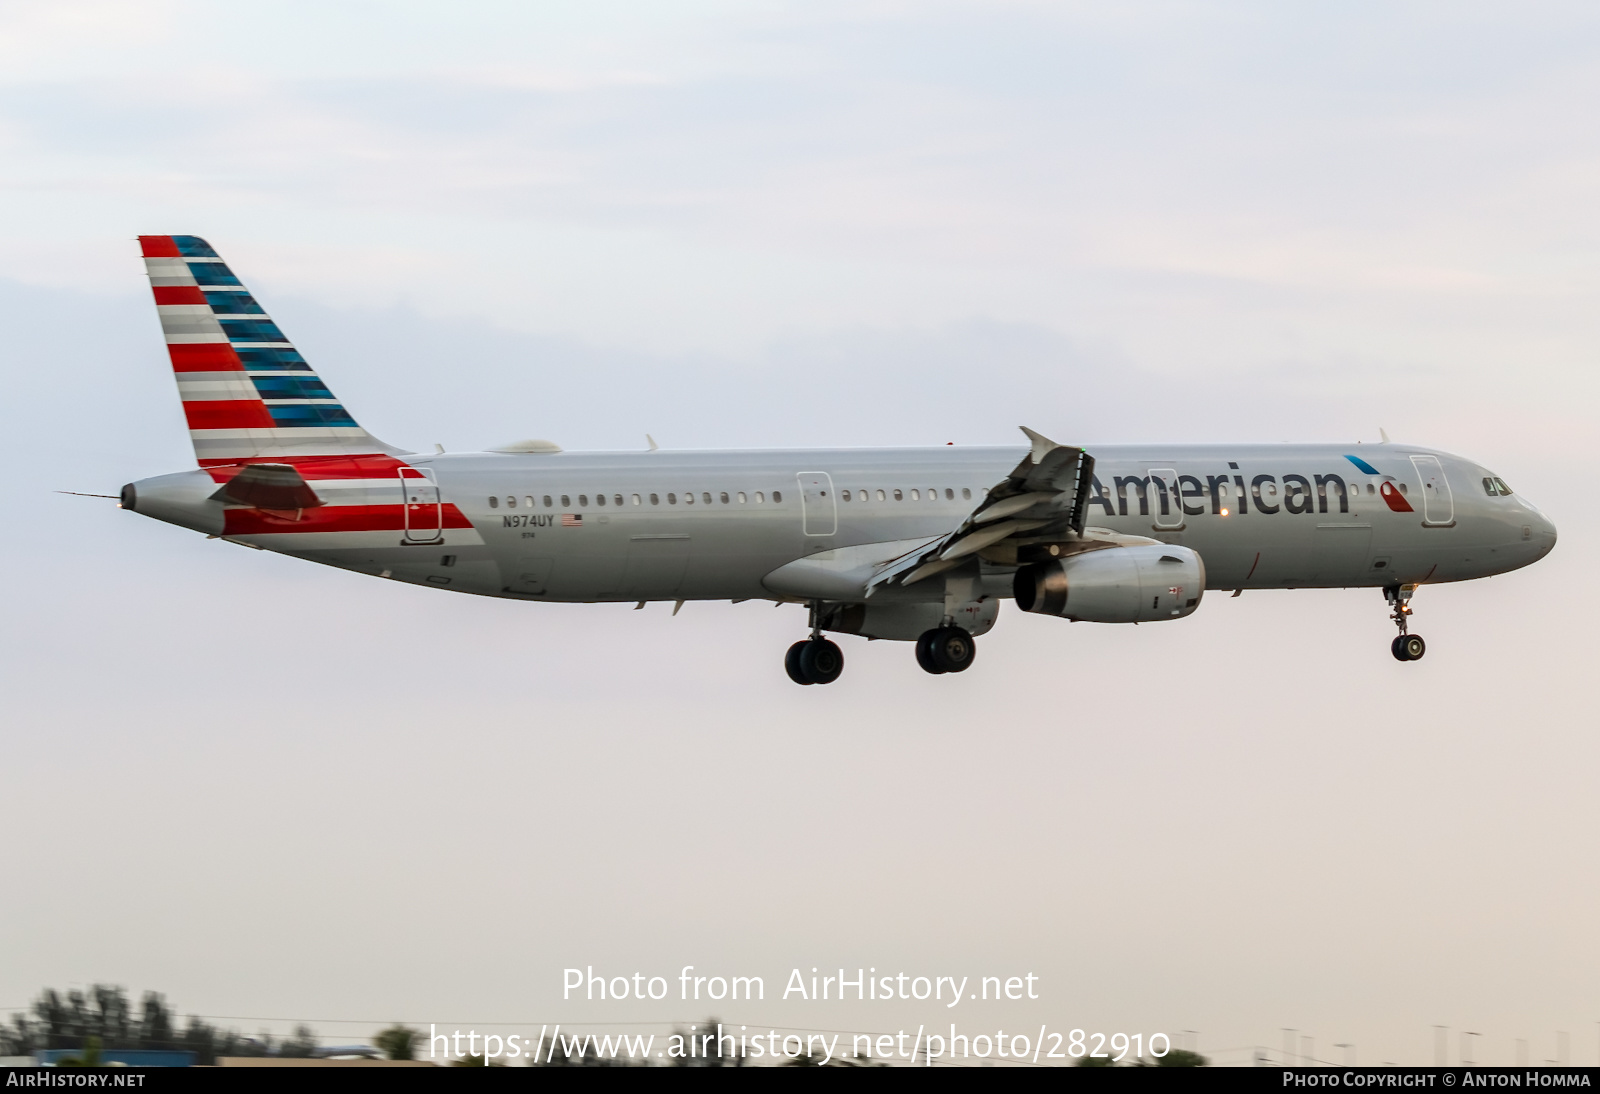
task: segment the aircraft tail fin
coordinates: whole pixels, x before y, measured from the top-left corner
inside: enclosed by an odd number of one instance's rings
[[[197,458],[201,467],[241,463],[252,460],[304,457],[397,454],[401,452],[369,435],[352,417],[207,242],[196,236],[139,236],[141,247]]]

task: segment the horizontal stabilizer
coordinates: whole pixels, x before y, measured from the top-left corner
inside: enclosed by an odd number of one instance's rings
[[[319,507],[324,504],[294,465],[258,463],[248,465],[230,479],[212,495],[213,499],[228,503],[267,510],[287,511]]]

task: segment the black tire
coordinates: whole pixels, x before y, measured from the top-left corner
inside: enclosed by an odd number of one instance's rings
[[[916,659],[920,667],[929,674],[942,674],[945,670],[939,667],[933,659],[932,646],[933,642],[940,634],[938,628],[924,632],[916,641],[915,646]]]
[[[1391,652],[1395,659],[1403,662],[1411,660],[1403,646],[1406,636],[1402,635],[1398,635],[1391,641]]]
[[[1422,659],[1426,651],[1426,645],[1423,639],[1418,635],[1408,635],[1402,637],[1401,647],[1406,655],[1405,659],[1409,661],[1416,661]]]
[[[944,627],[935,632],[936,636],[929,645],[931,658],[942,672],[953,673],[965,671],[975,661],[976,647],[974,638],[960,626]]]
[[[810,685],[814,682],[811,678],[804,663],[804,655],[806,647],[811,644],[807,641],[802,641],[796,643],[789,648],[785,656],[785,668],[788,675],[793,682],[802,685]]]
[[[802,670],[808,678],[809,683],[823,685],[831,683],[838,679],[844,667],[844,659],[841,649],[830,640],[819,638],[802,643],[803,648],[798,658]]]

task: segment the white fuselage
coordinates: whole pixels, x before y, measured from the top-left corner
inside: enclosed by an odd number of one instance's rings
[[[853,545],[939,536],[955,527],[1025,453],[1021,448],[943,448],[713,452],[461,454],[410,457],[409,464],[432,471],[443,503],[456,505],[477,532],[438,544],[406,544],[394,533],[372,534],[357,544],[310,543],[290,533],[228,537],[337,566],[462,592],[549,601],[740,599],[774,595],[762,579],[792,560]],[[1381,445],[1098,446],[1089,525],[1190,547],[1202,556],[1210,589],[1378,586],[1457,581],[1500,573],[1533,563],[1553,548],[1555,527],[1521,495],[1489,495],[1482,482],[1493,473],[1469,460],[1424,448]],[[1413,511],[1396,513],[1382,497],[1386,481]],[[1144,481],[1177,476],[1173,499],[1162,514],[1165,490]],[[1418,461],[1437,460],[1443,479],[1431,483]],[[984,566],[1001,577],[1009,570],[1003,559]],[[1378,473],[1365,473],[1348,456],[1352,454]],[[824,484],[807,493],[807,475]]]

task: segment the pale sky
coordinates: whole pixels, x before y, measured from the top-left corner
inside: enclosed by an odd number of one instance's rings
[[[1600,327],[1600,11],[1583,4],[504,3],[52,3],[0,6],[0,299],[10,386],[0,414],[11,457],[0,495],[29,532],[12,538],[1,628],[0,820],[9,864],[0,927],[0,1008],[27,1005],[41,988],[115,981],[249,1031],[304,1017],[330,1042],[365,1038],[368,1019],[450,1023],[696,1021],[877,1030],[931,1023],[1198,1033],[1199,1049],[1233,1061],[1303,1030],[1324,1060],[1432,1062],[1434,1025],[1480,1031],[1479,1062],[1552,1059],[1562,1030],[1578,1063],[1600,1060],[1596,770],[1593,509],[1587,502]],[[54,489],[98,492],[193,464],[133,236],[170,231],[209,238],[370,431],[400,446],[468,449],[528,436],[579,448],[694,447],[1010,443],[1023,423],[1068,443],[1403,439],[1472,455],[1536,501],[1561,529],[1557,551],[1529,571],[1417,594],[1426,661],[1398,665],[1377,591],[1214,593],[1192,619],[1154,628],[1075,625],[1005,609],[970,673],[928,678],[904,645],[842,639],[850,665],[836,686],[797,689],[780,664],[804,617],[769,605],[529,606],[396,586],[219,543]],[[791,967],[1040,976],[1040,999],[965,1011],[772,1001]],[[563,967],[674,976],[681,966],[767,978],[766,1005],[562,1003]]]

